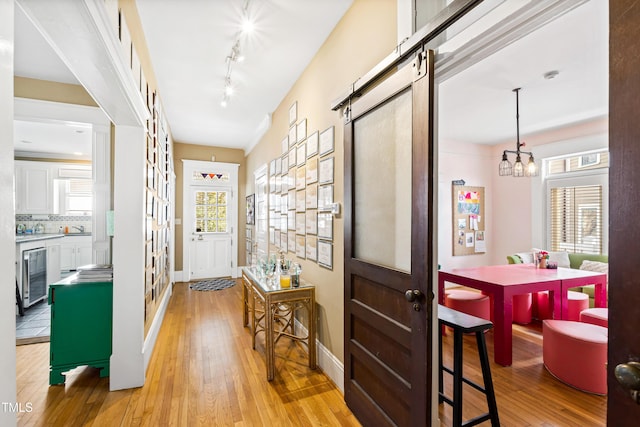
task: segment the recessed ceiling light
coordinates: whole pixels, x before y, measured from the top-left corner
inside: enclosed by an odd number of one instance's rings
[[[73,152],[74,155],[79,156],[83,155],[83,153],[81,152]]]
[[[31,144],[32,142],[33,141],[26,140],[22,140],[19,142],[26,144]]]
[[[85,133],[84,132],[84,130],[76,130],[75,132],[79,134]]]

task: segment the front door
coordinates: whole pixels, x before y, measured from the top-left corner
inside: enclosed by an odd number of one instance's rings
[[[193,206],[191,222],[192,230],[190,249],[190,280],[198,279],[231,276],[231,225],[228,217],[231,200],[231,193],[227,187],[198,187],[191,190],[191,202]]]
[[[431,418],[431,366],[433,318],[432,313],[434,199],[433,119],[433,52],[428,51],[354,103],[344,129],[345,163],[345,401],[363,425],[427,425]]]

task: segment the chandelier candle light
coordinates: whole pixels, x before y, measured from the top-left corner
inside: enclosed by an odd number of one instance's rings
[[[502,159],[499,165],[499,176],[509,176],[520,177],[527,176],[529,177],[538,176],[538,168],[534,161],[533,152],[521,151],[520,148],[525,146],[524,142],[520,143],[519,124],[519,92],[521,88],[512,89],[516,94],[516,123],[517,131],[516,150],[504,150],[503,152]],[[525,167],[521,159],[521,154],[529,154],[529,160],[527,166]],[[516,154],[515,164],[512,166],[511,162],[508,160],[507,153]]]

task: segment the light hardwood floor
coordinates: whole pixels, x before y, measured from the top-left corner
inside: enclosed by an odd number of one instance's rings
[[[187,284],[179,283],[175,287],[148,371],[145,387],[108,393],[108,379],[99,379],[97,370],[85,366],[68,373],[65,386],[48,386],[48,342],[17,347],[17,368],[18,402],[31,404],[33,411],[19,414],[18,425],[91,426],[273,426],[359,426],[358,422],[345,405],[340,391],[319,371],[308,370],[305,353],[296,345],[281,339],[276,348],[276,379],[272,382],[266,382],[262,338],[258,339],[257,351],[251,350],[251,333],[241,325],[240,284],[222,291],[210,292],[189,291]],[[600,426],[605,424],[606,397],[590,395],[572,389],[557,381],[542,366],[540,329],[514,327],[514,366],[507,368],[492,364],[501,424],[505,426]],[[465,337],[465,374],[479,383],[481,377],[473,336]],[[465,419],[485,411],[486,405],[481,394],[465,385]],[[448,405],[439,405],[443,425],[450,425],[451,410]],[[444,340],[445,362],[450,363],[450,334]],[[486,335],[492,359],[492,332]],[[447,389],[450,394],[450,379],[445,375]]]

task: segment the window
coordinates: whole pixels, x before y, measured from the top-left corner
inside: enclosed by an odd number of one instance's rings
[[[87,215],[92,213],[92,181],[89,179],[66,179],[65,184],[64,200],[65,212],[68,215]]]
[[[200,233],[224,233],[228,232],[227,212],[227,191],[195,191],[195,232]]]
[[[580,253],[606,253],[608,242],[608,231],[605,227],[608,221],[608,151],[575,154],[570,156],[547,160],[547,188],[549,249],[553,251],[564,251]]]
[[[559,187],[551,188],[550,200],[551,210],[551,251],[565,251],[581,253],[603,253],[603,226],[602,222],[603,196],[602,185],[593,185],[591,186],[567,187]]]

